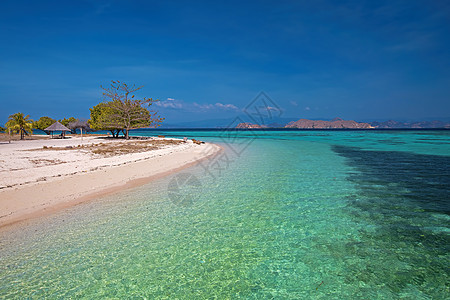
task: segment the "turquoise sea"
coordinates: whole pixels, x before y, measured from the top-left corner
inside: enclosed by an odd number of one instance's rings
[[[219,155],[181,172],[136,188],[89,202],[0,233],[0,298],[35,299],[47,298],[174,299],[450,299],[450,131],[168,131],[159,131],[135,131],[135,135],[185,136],[221,144],[226,150]]]

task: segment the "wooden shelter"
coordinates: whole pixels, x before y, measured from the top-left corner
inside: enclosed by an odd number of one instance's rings
[[[48,127],[43,130],[48,131],[50,131],[53,139],[53,135],[54,131],[60,131],[62,132],[61,135],[58,135],[62,138],[65,138],[65,132],[68,131],[72,131],[65,126],[59,122],[57,121]]]

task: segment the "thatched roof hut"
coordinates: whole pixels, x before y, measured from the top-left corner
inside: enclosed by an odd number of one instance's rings
[[[56,131],[60,131],[62,132],[61,137],[65,138],[65,132],[68,131],[72,131],[65,126],[59,122],[57,121],[48,127],[43,130],[47,131],[51,131],[53,138],[53,132]]]

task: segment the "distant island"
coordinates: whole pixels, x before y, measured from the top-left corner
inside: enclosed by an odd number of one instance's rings
[[[276,124],[276,126],[270,125],[269,126],[250,123],[240,123],[235,127],[238,129],[252,129],[275,128],[287,128],[310,129],[365,129],[378,128],[382,129],[391,128],[418,128],[416,129],[425,128],[450,128],[450,123],[446,122],[438,121],[403,122],[391,120],[383,122],[370,122],[366,123],[362,122],[357,122],[353,120],[344,120],[340,118],[335,118],[330,121],[318,120],[301,119],[287,123],[286,125]]]
[[[297,121],[288,123],[284,128],[291,128],[320,129],[328,129],[355,128],[365,129],[374,128],[370,124],[366,123],[359,123],[355,121],[351,120],[344,120],[340,118],[335,118],[331,121],[315,120],[301,119]]]
[[[419,128],[417,129],[424,128],[449,128],[450,130],[450,124],[449,122],[437,121],[430,121],[408,122],[400,122],[392,120],[388,120],[390,121],[380,122],[373,122],[369,123],[375,128]]]
[[[238,129],[253,129],[268,128],[268,126],[264,126],[264,125],[262,126],[257,124],[247,123],[240,123],[235,127]]]

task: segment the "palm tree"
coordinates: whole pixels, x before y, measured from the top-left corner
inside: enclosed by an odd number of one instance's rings
[[[24,115],[24,114],[19,112],[19,113],[14,114],[9,116],[9,121],[5,124],[7,128],[8,129],[14,133],[15,132],[20,132],[21,138],[21,140],[23,140],[25,134],[29,134],[32,133],[33,122],[34,121],[29,118],[29,115],[25,116]]]

